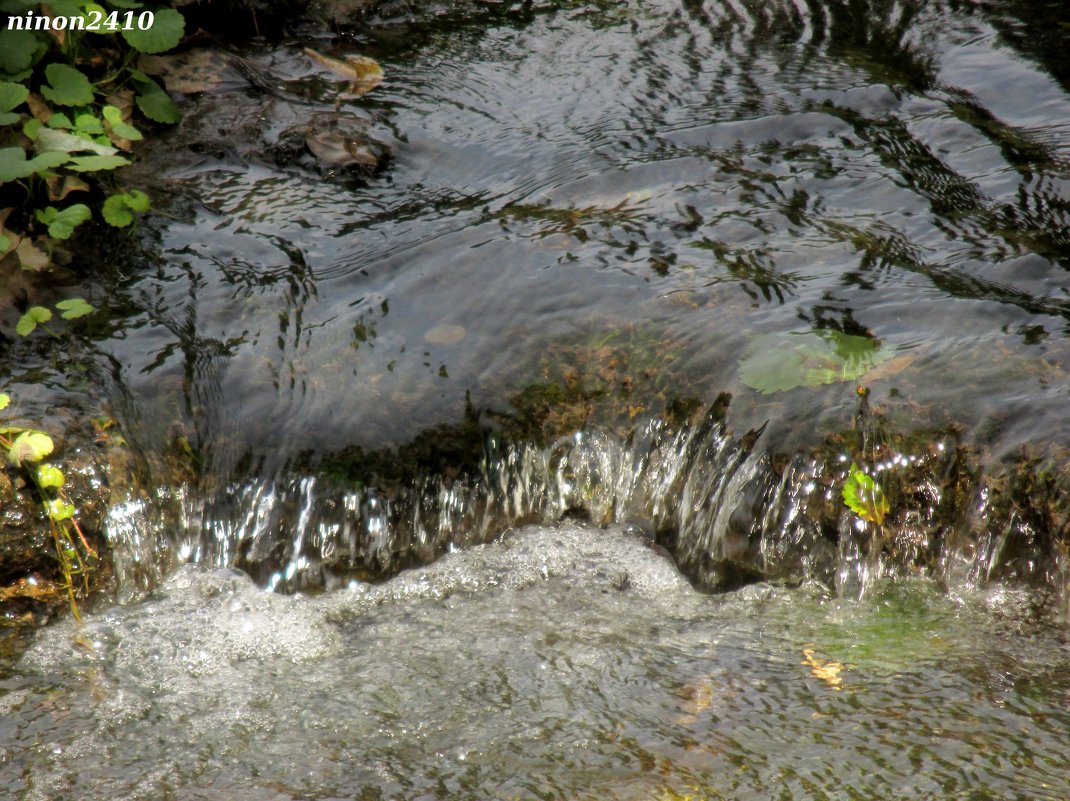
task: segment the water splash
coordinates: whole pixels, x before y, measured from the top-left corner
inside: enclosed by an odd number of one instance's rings
[[[736,437],[725,425],[722,405],[715,405],[699,423],[675,426],[660,417],[647,420],[625,438],[597,430],[582,430],[544,447],[529,443],[506,445],[491,434],[480,468],[457,476],[420,473],[403,482],[351,486],[322,474],[285,475],[232,482],[214,497],[185,486],[113,507],[109,529],[122,596],[135,597],[183,562],[245,569],[264,587],[284,591],[334,588],[351,582],[388,576],[413,565],[429,563],[447,552],[489,541],[511,527],[574,518],[600,525],[630,524],[669,550],[690,580],[705,589],[726,590],[759,580],[821,580],[845,597],[861,597],[881,576],[929,573],[949,588],[976,587],[1004,577],[1046,583],[1062,598],[1066,581],[1057,538],[1025,518],[1015,500],[1014,476],[987,475],[970,466],[967,449],[949,437],[918,438],[913,454],[886,445],[870,446],[870,468],[890,498],[891,511],[881,525],[861,520],[843,504],[841,493],[850,460],[846,445],[783,457],[768,449],[761,429]]]

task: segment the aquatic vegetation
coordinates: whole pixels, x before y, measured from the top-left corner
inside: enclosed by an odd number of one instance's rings
[[[47,324],[53,317],[52,311],[45,306],[31,306],[21,317],[16,325],[16,332],[21,336],[28,336],[39,327],[55,337],[59,336]],[[60,316],[65,319],[75,319],[90,314],[96,309],[81,298],[71,298],[56,303],[55,308],[60,312]]]
[[[846,506],[863,520],[881,525],[889,510],[889,505],[883,489],[880,484],[862,470],[856,463],[852,462],[849,472],[842,489],[842,497]]]
[[[880,345],[880,341],[872,337],[852,335],[829,329],[823,329],[818,331],[763,335],[756,338],[746,350],[740,363],[739,374],[743,383],[763,394],[771,394],[806,386],[813,386],[857,380],[879,364],[892,358],[895,350]]]

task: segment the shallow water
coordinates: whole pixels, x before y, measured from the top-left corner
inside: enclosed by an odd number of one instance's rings
[[[0,786],[12,799],[187,799],[558,798],[671,799],[773,798],[1058,799],[1070,792],[1065,763],[1070,687],[1065,636],[1029,621],[1025,596],[997,592],[950,598],[923,580],[888,585],[863,603],[838,601],[817,584],[789,590],[761,584],[719,597],[696,593],[666,558],[633,534],[569,527],[522,530],[502,543],[464,551],[375,587],[365,585],[315,598],[264,593],[239,573],[184,568],[151,601],[94,615],[80,631],[64,624],[45,631],[2,687]]]
[[[480,4],[433,7],[340,38],[318,37],[247,50],[217,90],[186,100],[186,121],[141,167],[167,213],[146,230],[147,254],[118,269],[100,300],[115,323],[91,345],[106,368],[109,403],[128,443],[171,466],[149,472],[145,495],[120,512],[112,534],[135,590],[183,559],[244,566],[265,582],[303,576],[320,583],[318,541],[349,540],[350,567],[390,570],[462,541],[473,513],[463,485],[447,531],[418,531],[421,508],[439,508],[455,477],[480,473],[488,434],[541,448],[582,428],[628,441],[651,419],[683,414],[685,435],[699,409],[721,407],[727,432],[772,459],[775,484],[783,461],[833,442],[817,460],[869,460],[869,469],[955,447],[974,482],[951,504],[946,465],[916,482],[914,496],[932,495],[919,538],[933,542],[944,528],[965,532],[967,574],[996,576],[998,541],[1035,553],[1009,573],[1062,575],[1043,527],[1058,531],[1066,503],[1041,523],[989,511],[988,494],[1030,459],[1062,476],[1067,449],[1068,187],[1070,96],[1052,50],[1063,28],[1008,4],[978,6],[955,3],[609,3],[569,3],[514,7]],[[306,42],[334,54],[360,51],[381,61],[388,79],[370,95],[341,103],[338,113],[394,153],[374,177],[327,168],[284,147],[304,122],[332,112],[339,89],[301,53]],[[870,389],[869,406],[890,432],[885,454],[851,441],[859,407],[856,382]],[[1067,493],[1031,487],[1029,505]],[[852,380],[805,386],[815,371]],[[810,354],[800,368],[777,362],[782,353]],[[485,525],[490,533],[522,518],[507,514]],[[841,370],[830,350],[854,350]],[[378,533],[379,508],[394,508]],[[189,453],[196,469],[172,467]],[[510,467],[490,464],[493,481]]]
[[[110,317],[89,327],[75,357],[95,364],[116,425],[140,459],[141,485],[116,501],[108,523],[121,599],[148,598],[44,631],[18,665],[5,665],[0,694],[0,789],[21,801],[44,799],[751,799],[1066,799],[1068,657],[1067,416],[1070,118],[1064,18],[1002,2],[658,3],[452,4],[334,38],[321,33],[244,51],[219,89],[185,101],[186,121],[141,163],[163,214],[145,225],[142,254],[123,254],[92,298]],[[280,152],[310,115],[332,113],[337,88],[301,55],[306,43],[336,55],[358,51],[381,61],[388,80],[339,111],[393,152],[375,175],[350,174]],[[864,523],[845,508],[841,493],[853,460],[877,477],[892,502],[883,524]],[[55,353],[7,385],[31,408],[78,373]],[[669,548],[686,577],[638,535],[588,528],[535,529],[484,547],[510,525],[571,518],[632,527]],[[450,553],[435,564],[380,584],[360,583]],[[329,590],[316,598],[266,593],[256,588]],[[801,369],[776,362],[782,352],[811,354]]]

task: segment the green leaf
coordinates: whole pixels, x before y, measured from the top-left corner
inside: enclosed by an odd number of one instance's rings
[[[114,169],[123,166],[128,165],[130,162],[124,158],[117,156],[77,156],[71,157],[67,168],[77,172],[90,172]]]
[[[111,105],[106,105],[103,110],[103,115],[109,130],[118,136],[131,141],[138,141],[142,139],[143,135],[138,129],[122,120],[122,113],[120,109]]]
[[[17,467],[29,462],[38,462],[53,451],[54,447],[52,439],[44,432],[32,431],[24,431],[16,437],[8,452],[8,460],[12,465]]]
[[[180,12],[173,9],[160,9],[155,12],[154,24],[145,31],[135,27],[129,30],[123,30],[122,35],[131,47],[140,52],[148,54],[162,53],[175,47],[181,41],[184,31],[184,19]]]
[[[10,238],[5,235],[0,234],[0,255],[6,255],[11,248],[11,242]]]
[[[61,311],[61,317],[65,319],[75,319],[92,313],[96,311],[94,307],[81,298],[71,298],[56,303],[55,307]]]
[[[105,130],[102,121],[94,115],[89,113],[84,113],[77,116],[75,120],[75,127],[81,132],[89,134],[103,134]]]
[[[29,67],[38,48],[39,43],[37,38],[32,32],[23,30],[10,30],[5,27],[0,30],[0,71],[7,73],[17,73]]]
[[[5,393],[0,393],[0,411],[8,407],[11,399],[9,395]]]
[[[869,337],[849,335],[833,330],[822,330],[815,332],[793,332],[786,334],[773,334],[757,337],[745,351],[740,364],[740,378],[743,383],[765,395],[793,389],[802,386],[814,386],[858,379],[878,364],[894,356],[894,349],[880,347],[879,341]]]
[[[88,138],[64,131],[54,130],[50,128],[43,128],[38,133],[34,146],[37,153],[52,152],[74,153],[79,152],[90,152],[99,156],[111,156],[118,153],[117,149],[108,145],[101,145]]]
[[[94,96],[92,86],[86,76],[78,70],[65,64],[59,63],[51,63],[45,69],[45,74],[49,82],[49,86],[43,86],[40,91],[46,98],[61,105],[72,106],[80,106],[87,105],[93,102]]]
[[[42,126],[41,121],[32,117],[26,121],[23,126],[22,131],[25,136],[32,141],[35,140]]]
[[[106,0],[109,6],[117,8],[128,9],[135,9],[142,8],[143,4],[134,0]]]
[[[143,114],[149,119],[159,123],[170,124],[176,123],[180,117],[177,107],[166,92],[157,84],[142,73],[138,73],[146,79],[139,86],[139,93],[136,98],[136,104]]]
[[[79,203],[60,210],[50,206],[43,210],[37,210],[36,215],[38,220],[47,225],[49,235],[55,239],[62,240],[69,238],[77,226],[91,218],[91,211],[87,205]]]
[[[132,211],[141,213],[147,211],[150,204],[148,196],[140,190],[134,190],[128,193],[115,194],[106,199],[102,208],[102,214],[106,222],[116,227],[127,227],[133,220]]]
[[[37,484],[42,488],[58,488],[63,486],[65,480],[64,475],[61,470],[49,463],[45,463],[38,466],[36,473]]]
[[[842,491],[842,496],[845,504],[862,519],[880,525],[888,512],[889,506],[882,487],[870,476],[865,473],[857,464],[852,462],[849,472]]]
[[[0,126],[4,126],[11,125],[19,121],[20,115],[13,112],[0,112]]]
[[[73,0],[49,0],[48,5],[53,16],[63,16],[67,17],[78,16],[81,9],[82,4]]]
[[[8,112],[25,102],[29,94],[29,89],[21,84],[4,81],[0,81],[0,111]]]
[[[50,518],[54,521],[59,522],[73,517],[75,513],[75,509],[73,505],[58,498],[48,501],[45,505],[46,510]]]
[[[69,158],[68,154],[55,152],[41,154],[32,159],[27,159],[25,151],[17,146],[12,148],[0,148],[0,183],[11,181],[37,174],[42,174],[53,167],[65,163]]]
[[[21,336],[27,336],[36,328],[38,324],[48,322],[52,317],[52,312],[47,308],[39,306],[33,306],[24,314],[20,318],[16,326],[16,332]]]
[[[56,129],[72,129],[74,125],[70,118],[60,112],[52,114],[48,119],[47,124],[49,128]]]

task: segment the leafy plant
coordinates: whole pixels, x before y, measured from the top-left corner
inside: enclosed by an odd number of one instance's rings
[[[893,349],[880,346],[879,340],[868,337],[845,334],[835,330],[821,330],[814,332],[794,332],[759,336],[747,348],[739,367],[740,377],[743,383],[763,394],[770,394],[805,386],[812,386],[856,380],[895,354]]]
[[[52,0],[48,3],[0,0],[0,260],[12,255],[14,263],[25,269],[42,270],[52,266],[59,243],[70,238],[77,227],[98,213],[110,226],[125,227],[149,208],[148,196],[138,191],[116,191],[110,173],[130,163],[128,150],[144,136],[132,117],[135,109],[148,120],[166,125],[178,121],[178,111],[170,97],[155,80],[131,65],[139,54],[160,53],[174,48],[184,36],[185,24],[181,13],[171,8],[145,9],[136,19],[152,20],[146,28],[128,24],[142,4],[131,0]],[[66,23],[63,30],[51,29],[51,21],[63,17]],[[71,193],[80,193],[77,202],[65,203]],[[45,30],[37,29],[42,20],[49,23]]]
[[[842,492],[844,503],[863,520],[881,525],[889,510],[889,505],[883,489],[874,479],[863,471],[856,463],[852,462]]]
[[[80,620],[77,595],[88,591],[89,576],[99,555],[88,542],[77,522],[75,506],[65,491],[65,476],[60,468],[43,460],[54,451],[54,441],[45,431],[16,425],[0,425],[0,447],[4,451],[9,468],[19,471],[34,488],[49,523],[60,569],[72,612]],[[0,411],[7,409],[12,401],[8,394],[0,392]]]
[[[16,325],[16,333],[22,336],[27,336],[39,327],[56,337],[60,336],[46,325],[53,317],[52,311],[46,307],[40,306],[32,306],[20,318]],[[94,312],[95,308],[79,297],[56,302],[55,308],[60,312],[60,316],[65,319],[75,319]]]

